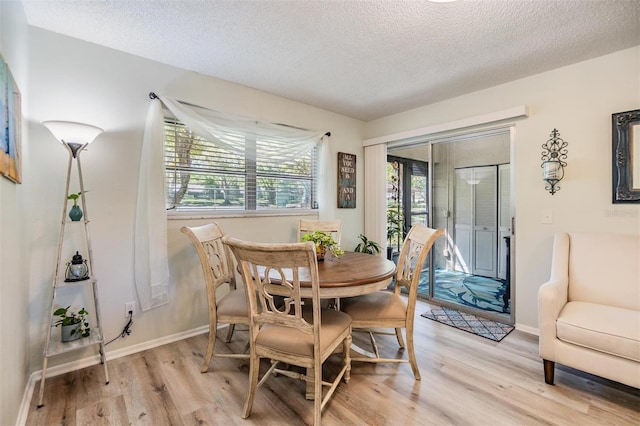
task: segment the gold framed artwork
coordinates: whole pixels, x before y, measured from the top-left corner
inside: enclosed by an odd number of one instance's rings
[[[356,156],[357,155],[339,152],[338,155],[338,201],[338,208],[356,208]]]
[[[0,55],[0,175],[16,183],[22,183],[21,144],[21,99],[20,92],[8,66],[2,55]]]

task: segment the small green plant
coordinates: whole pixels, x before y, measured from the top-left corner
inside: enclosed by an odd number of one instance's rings
[[[358,234],[361,241],[355,248],[353,251],[358,252],[371,254],[380,253],[382,247],[376,242],[367,238],[367,237],[362,234]]]
[[[398,252],[403,241],[404,229],[403,221],[404,221],[400,205],[398,203],[387,206],[387,241],[389,247],[396,247]]]
[[[301,238],[302,242],[310,241],[314,242],[318,251],[322,251],[322,249],[331,251],[334,257],[338,257],[344,253],[331,234],[326,232],[318,231],[313,231],[315,232],[304,234]]]
[[[74,206],[78,206],[77,201],[81,195],[88,191],[79,191],[81,192],[69,194],[67,197],[68,200],[73,200]]]
[[[59,318],[54,322],[54,326],[63,326],[81,324],[80,327],[71,331],[72,336],[79,332],[81,337],[88,337],[90,334],[89,324],[87,319],[88,311],[84,308],[81,309],[76,313],[70,310],[70,305],[65,308],[59,308],[54,311],[53,316]]]

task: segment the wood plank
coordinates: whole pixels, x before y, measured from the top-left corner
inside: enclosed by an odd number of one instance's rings
[[[515,330],[499,343],[420,317],[429,306],[420,300],[416,310],[415,342],[422,380],[415,382],[409,364],[390,364],[352,363],[351,382],[340,384],[322,415],[323,425],[459,425],[504,425],[525,424],[548,425],[638,425],[640,418],[640,390],[559,365],[556,366],[556,386],[544,384],[537,337]],[[38,410],[33,397],[26,425],[120,424],[147,425],[297,425],[312,424],[313,403],[305,399],[303,382],[280,376],[271,378],[257,391],[251,416],[244,421],[241,416],[248,386],[248,362],[241,359],[214,358],[209,373],[202,374],[199,370],[207,344],[208,335],[204,334],[109,362],[112,382],[106,387],[101,379],[102,367],[96,366],[48,379],[45,384],[45,406]],[[405,357],[394,336],[378,336],[377,340],[380,353],[386,357]],[[218,339],[217,346],[222,351],[239,351],[246,343],[244,331],[227,344]],[[330,378],[340,370],[339,356],[333,356],[325,365],[324,373]],[[369,342],[366,335],[356,333],[353,341],[365,348]],[[266,371],[269,362],[264,361],[261,370]]]

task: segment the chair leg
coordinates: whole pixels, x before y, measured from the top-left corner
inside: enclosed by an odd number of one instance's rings
[[[313,421],[314,426],[321,426],[321,414],[323,401],[322,384],[322,366],[321,364],[314,369],[314,423]]]
[[[415,379],[416,380],[421,380],[420,372],[418,366],[414,348],[413,332],[412,328],[411,330],[407,329],[406,334],[408,346],[408,355],[411,366]]]
[[[225,341],[227,343],[229,343],[231,341],[235,328],[235,324],[229,324],[227,335]]]
[[[257,388],[258,382],[260,361],[260,357],[254,354],[251,354],[250,359],[249,386],[249,388],[243,411],[242,417],[245,419],[249,417],[252,408],[254,396]]]
[[[545,383],[551,385],[555,384],[554,383],[554,378],[555,362],[544,359],[543,358],[544,375]]]
[[[209,366],[214,353],[216,334],[217,324],[213,323],[210,323],[209,330],[209,338],[207,350],[203,363],[201,367],[201,373],[205,373],[208,372]]]
[[[395,328],[396,337],[399,345],[402,348],[406,347],[405,346],[404,341],[402,335],[401,328]]]
[[[351,363],[350,350],[351,352],[352,336],[350,335],[345,338],[343,345],[343,360],[345,367],[346,365],[346,370],[343,379],[346,384],[350,381]]]

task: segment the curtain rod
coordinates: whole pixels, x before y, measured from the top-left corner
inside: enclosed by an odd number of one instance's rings
[[[275,123],[275,124],[279,125],[298,129],[303,130],[307,130],[309,129],[304,129],[299,127],[288,125],[287,124]],[[191,106],[199,108],[204,108],[204,107],[179,100],[180,103]],[[153,100],[154,99],[159,99],[155,92],[149,92],[148,97]],[[327,132],[326,131],[325,136],[329,137],[331,136],[331,132]]]

